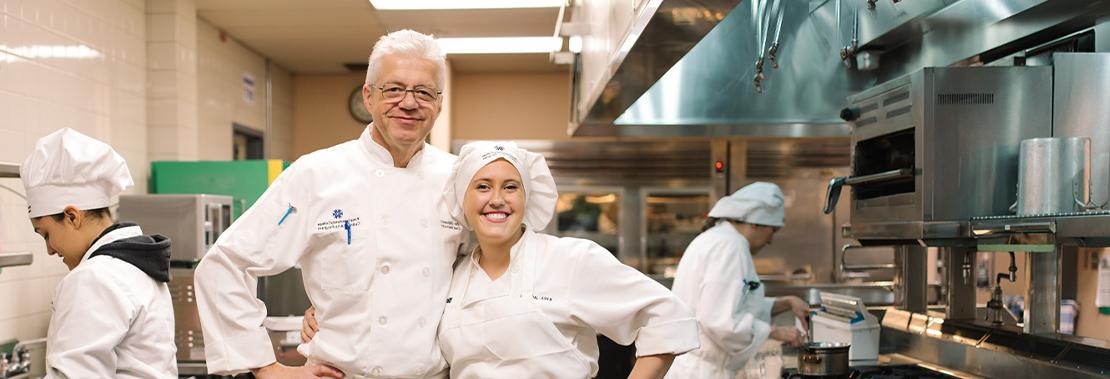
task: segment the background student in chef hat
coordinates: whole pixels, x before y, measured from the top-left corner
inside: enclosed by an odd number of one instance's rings
[[[766,298],[751,257],[773,241],[774,234],[784,226],[785,202],[781,189],[773,183],[756,182],[720,199],[709,212],[705,230],[689,244],[679,263],[672,289],[677,296],[693,308],[700,327],[701,349],[677,358],[667,378],[707,378],[732,379],[768,338],[794,345],[801,344],[802,332],[792,326],[771,326],[772,315],[790,311],[805,324],[810,305],[796,296]]]
[[[33,151],[20,168],[20,176],[25,186],[28,202],[28,214],[35,231],[43,237],[49,254],[59,256],[70,270],[57,287],[53,300],[53,312],[47,336],[47,377],[96,378],[119,377],[120,373],[149,378],[176,378],[173,309],[168,289],[170,242],[164,235],[144,235],[138,225],[128,223],[114,223],[108,208],[120,192],[134,184],[124,159],[108,145],[66,127],[38,140]]]

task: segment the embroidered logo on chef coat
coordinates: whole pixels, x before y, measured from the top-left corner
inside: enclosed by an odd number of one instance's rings
[[[334,219],[340,219],[343,215],[343,211],[340,209],[336,209],[332,211],[332,215]]]
[[[553,299],[547,296],[540,296],[532,295],[532,298],[535,300],[549,301],[553,301]]]

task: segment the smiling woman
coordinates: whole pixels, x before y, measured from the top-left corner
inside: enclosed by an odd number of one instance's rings
[[[496,378],[541,377],[588,378],[598,374],[598,346],[594,336],[600,333],[621,344],[636,344],[638,357],[631,378],[659,378],[665,373],[674,356],[698,347],[697,327],[692,314],[667,289],[632,268],[621,264],[612,254],[590,240],[562,238],[536,233],[547,225],[553,217],[557,195],[554,182],[543,156],[520,149],[513,142],[475,142],[464,146],[447,185],[442,204],[455,221],[474,232],[479,246],[457,264],[439,333],[440,343],[453,378]]]

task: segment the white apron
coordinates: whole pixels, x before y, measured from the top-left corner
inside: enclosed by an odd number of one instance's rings
[[[469,266],[464,275],[455,275],[439,333],[440,345],[449,361],[451,378],[588,378],[592,369],[549,319],[545,317],[533,299],[537,254],[522,245],[519,250],[521,254],[504,275],[509,275],[510,289],[508,294],[484,298],[468,296],[471,279],[480,269],[467,258],[460,264]]]

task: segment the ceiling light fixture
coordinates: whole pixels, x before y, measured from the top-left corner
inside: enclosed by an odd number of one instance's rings
[[[444,10],[467,9],[504,9],[527,8],[557,8],[565,4],[566,0],[369,0],[376,10]]]
[[[436,38],[444,53],[449,54],[502,54],[525,53],[550,53],[562,50],[563,38],[547,36],[545,37],[492,37],[470,38]]]

